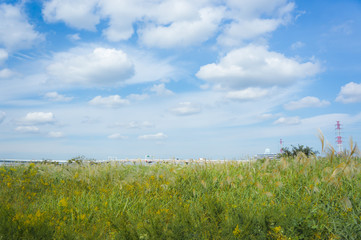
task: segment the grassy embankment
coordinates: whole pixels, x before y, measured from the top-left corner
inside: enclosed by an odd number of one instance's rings
[[[307,157],[301,154],[294,158],[243,164],[235,162],[223,164],[191,164],[187,165],[161,164],[150,166],[137,166],[109,164],[74,164],[68,165],[38,164],[0,167],[0,239],[361,239],[361,160],[353,154],[349,153],[342,157],[336,157],[332,154],[325,158]]]

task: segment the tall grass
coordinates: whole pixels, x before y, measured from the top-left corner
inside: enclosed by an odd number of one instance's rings
[[[222,164],[192,164],[188,165],[158,164],[149,166],[108,163],[100,164],[70,164],[66,165],[36,164],[0,167],[0,239],[361,239],[361,163],[355,149],[355,153],[340,157],[336,155],[320,158],[308,157],[300,153],[296,158],[283,158],[279,160],[265,160],[247,163],[233,162]]]

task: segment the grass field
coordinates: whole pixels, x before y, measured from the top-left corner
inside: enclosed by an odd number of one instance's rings
[[[199,164],[179,165],[173,164],[135,165],[75,163],[58,165],[54,164],[35,164],[0,167],[0,239],[361,239],[361,159],[353,154],[346,154],[342,157],[336,157],[332,154],[322,158],[308,157],[300,153],[297,157],[278,160],[262,160],[248,163],[232,162],[221,164]]]

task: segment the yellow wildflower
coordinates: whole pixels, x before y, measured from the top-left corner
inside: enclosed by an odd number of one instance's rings
[[[68,206],[68,202],[67,201],[65,198],[62,198],[59,202],[59,206],[63,207],[67,207]]]
[[[279,233],[282,229],[281,226],[276,226],[278,227],[273,228],[273,230],[275,233]]]
[[[233,235],[237,237],[240,236],[241,232],[241,230],[239,228],[238,223],[237,225],[233,231]]]

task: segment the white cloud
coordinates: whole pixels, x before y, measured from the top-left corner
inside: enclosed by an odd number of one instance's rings
[[[12,77],[14,74],[14,72],[9,69],[5,68],[5,69],[0,70],[0,79],[3,78],[5,79],[6,78]]]
[[[353,30],[353,27],[354,21],[350,20],[348,21],[347,21],[338,25],[332,27],[331,31],[338,34],[343,34],[348,35],[352,34]]]
[[[140,122],[140,123],[136,121],[132,121],[130,122],[125,126],[128,128],[139,129],[146,128],[150,128],[154,127],[154,124],[151,123],[147,121]]]
[[[116,108],[129,104],[129,100],[125,99],[123,99],[118,95],[112,95],[107,97],[97,96],[90,101],[89,103],[92,105],[99,106],[103,106],[107,107]]]
[[[64,137],[64,134],[61,132],[56,132],[52,131],[48,133],[48,136],[52,138],[59,138]]]
[[[129,138],[126,136],[124,136],[118,133],[114,133],[116,134],[112,134],[107,137],[110,139],[119,139],[123,140]]]
[[[6,113],[1,111],[0,112],[0,124],[3,122],[6,117]]]
[[[361,83],[357,83],[351,82],[341,87],[341,90],[336,99],[336,101],[344,103],[349,103],[360,102],[361,100]]]
[[[292,101],[284,105],[284,108],[288,110],[294,110],[302,108],[321,107],[323,107],[329,105],[330,103],[329,101],[323,100],[322,101],[316,97],[308,96],[296,101]]]
[[[134,33],[134,25],[137,25],[139,41],[148,46],[167,48],[198,44],[208,40],[219,33],[218,42],[227,45],[239,45],[243,40],[256,38],[273,31],[282,24],[288,23],[295,4],[286,0],[267,1],[263,0],[254,1],[248,0],[238,1],[230,0],[221,2],[206,0],[193,1],[189,0],[162,0],[158,1],[136,0],[113,1],[107,0],[73,1],[69,0],[51,0],[44,3],[43,16],[49,22],[63,21],[68,25],[77,29],[96,30],[96,25],[102,20],[108,20],[108,27],[103,30],[103,35],[110,41],[116,42],[130,39]]]
[[[130,1],[100,1],[98,5],[100,9],[101,15],[109,20],[109,27],[103,31],[103,35],[110,41],[114,42],[129,39],[133,35],[134,31],[133,26],[133,22],[141,19],[144,14],[145,9],[149,10],[149,3],[142,0],[134,0]]]
[[[81,0],[53,0],[44,2],[44,7],[42,11],[45,21],[51,22],[64,21],[68,25],[75,28],[79,29],[83,29],[95,31],[95,25],[99,23],[100,17],[96,11],[96,5],[99,0],[89,0],[85,1]]]
[[[301,121],[299,117],[281,117],[275,121],[274,124],[287,125],[297,125],[301,123]]]
[[[196,76],[202,79],[216,84],[224,88],[264,87],[275,86],[283,86],[291,84],[297,80],[315,75],[321,70],[319,64],[313,62],[299,63],[298,61],[286,57],[282,54],[275,52],[268,51],[266,47],[262,46],[248,45],[248,46],[231,51],[216,64],[214,63],[202,66]]]
[[[75,50],[65,53],[59,53],[55,55],[54,62],[48,66],[48,71],[51,77],[60,81],[68,83],[88,84],[109,85],[114,83],[121,82],[133,76],[134,72],[134,67],[132,62],[127,55],[127,54],[120,50],[103,48],[96,48],[91,52],[84,50],[79,53]]]
[[[135,121],[131,121],[127,123],[122,123],[118,122],[112,125],[111,127],[122,127],[130,129],[136,129],[153,128],[155,125],[153,123],[146,121],[141,122]]]
[[[67,97],[56,92],[49,92],[45,94],[45,98],[49,99],[50,101],[63,102],[67,102],[72,100],[74,98],[72,97]]]
[[[163,133],[155,133],[157,134],[143,135],[138,137],[139,139],[146,140],[162,140],[167,138],[168,136]]]
[[[235,100],[253,100],[258,99],[264,97],[268,95],[270,91],[266,89],[256,88],[246,88],[246,89],[235,91],[231,91],[226,94],[226,98],[232,99]]]
[[[177,66],[173,65],[170,61],[172,60],[168,58],[160,58],[152,55],[150,52],[132,48],[127,48],[127,52],[131,57],[132,61],[134,64],[134,69],[135,73],[133,77],[123,83],[128,84],[135,84],[147,82],[153,82],[161,80],[166,79],[172,78],[173,79],[178,77],[180,71]]]
[[[201,108],[198,106],[197,106],[190,102],[182,102],[178,104],[180,105],[169,110],[174,114],[182,116],[191,115],[196,114],[201,112]]]
[[[79,33],[75,33],[77,34],[71,34],[67,35],[68,39],[72,41],[77,41],[81,40]]]
[[[239,44],[242,40],[246,40],[255,38],[266,33],[274,31],[279,25],[281,21],[274,19],[253,19],[251,20],[241,20],[234,22],[227,26],[223,34],[218,38],[218,42],[223,45],[230,46],[235,46]]]
[[[0,48],[0,65],[8,59],[8,52],[4,49]]]
[[[29,112],[31,113],[27,113],[27,114],[23,120],[24,123],[29,124],[42,124],[53,123],[56,121],[52,112]]]
[[[170,90],[166,88],[164,83],[160,83],[162,84],[154,85],[153,86],[150,90],[151,91],[156,93],[157,95],[162,96],[167,96],[175,94]]]
[[[241,0],[243,1],[235,0],[226,0],[228,6],[235,10],[234,14],[238,14],[245,17],[253,17],[261,15],[269,16],[274,15],[279,15],[281,16],[289,11],[289,9],[294,7],[294,3],[288,3],[288,0],[275,0],[271,1],[267,0]]]
[[[149,97],[147,94],[131,94],[126,97],[131,100],[135,100],[139,101],[144,100]]]
[[[33,26],[27,22],[26,15],[22,11],[19,6],[15,6],[6,4],[0,4],[0,45],[4,46],[8,49],[12,50],[28,48],[32,46],[35,42],[40,41],[45,38],[42,35],[35,31]]]
[[[218,38],[218,42],[223,45],[230,46],[238,46],[245,40],[255,39],[273,31],[283,24],[288,24],[290,17],[290,13],[293,11],[295,4],[286,0],[273,0],[275,1],[259,0],[256,1],[248,0],[239,1],[235,0],[227,0],[227,4],[229,11],[227,16],[231,22],[225,25],[224,30]]]
[[[15,127],[15,131],[23,133],[37,133],[39,132],[39,128],[35,126],[20,126],[16,128]]]
[[[264,113],[262,114],[261,114],[260,118],[263,120],[267,120],[272,118],[275,116],[273,114],[269,113]]]
[[[291,49],[294,50],[299,49],[305,46],[305,44],[303,42],[299,41],[296,42],[291,45]]]
[[[148,46],[167,48],[178,46],[186,46],[201,43],[207,40],[214,35],[223,16],[223,8],[204,8],[199,10],[199,18],[194,20],[181,21],[177,21],[173,22],[168,26],[154,26],[148,25],[144,28],[139,31],[140,38],[141,42]]]

